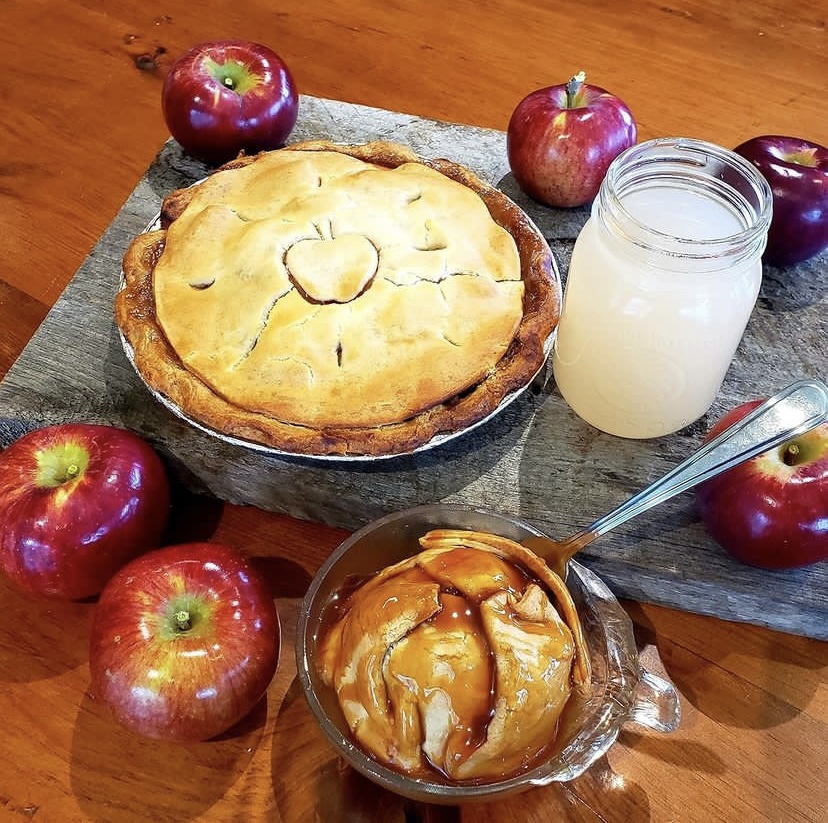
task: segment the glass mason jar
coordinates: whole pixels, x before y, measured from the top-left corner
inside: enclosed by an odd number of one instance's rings
[[[710,408],[736,351],[757,298],[762,276],[761,260],[771,216],[772,194],[767,182],[750,163],[734,153],[701,140],[669,138],[640,143],[626,150],[612,163],[573,250],[553,357],[553,376],[564,399],[579,416],[602,431],[628,438],[660,437],[690,424]]]

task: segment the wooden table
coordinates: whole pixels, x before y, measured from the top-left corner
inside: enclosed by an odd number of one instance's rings
[[[303,93],[504,130],[516,101],[534,88],[567,79],[577,69],[622,97],[637,115],[640,140],[671,133],[706,138],[728,147],[759,133],[799,134],[828,145],[828,123],[821,105],[828,95],[825,3],[803,5],[784,0],[725,5],[709,0],[672,4],[606,2],[577,6],[517,0],[397,3],[332,0],[216,2],[2,0],[0,7],[3,148],[0,176],[3,228],[0,234],[0,378],[7,371],[167,138],[159,107],[160,84],[170,60],[196,41],[231,36],[267,41],[287,60]],[[357,778],[338,763],[310,719],[287,653],[266,700],[241,727],[219,741],[186,747],[150,743],[115,727],[88,694],[87,639],[94,603],[33,602],[0,581],[0,713],[0,820],[78,821],[439,820],[705,821],[720,820],[817,821],[828,806],[828,644],[646,605],[626,603],[646,663],[671,678],[682,695],[683,723],[675,734],[663,737],[629,726],[605,758],[573,783],[532,791],[493,807],[415,808]],[[177,502],[172,537],[222,540],[269,561],[287,639],[291,638],[299,601],[316,569],[345,534],[341,530],[185,496]]]

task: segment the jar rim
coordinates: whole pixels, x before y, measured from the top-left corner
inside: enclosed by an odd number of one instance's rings
[[[618,155],[609,167],[594,206],[612,225],[613,229],[638,247],[648,251],[695,259],[709,259],[723,256],[740,258],[763,252],[772,213],[772,192],[769,184],[754,165],[736,153],[707,141],[691,138],[662,137],[636,144]],[[725,203],[740,219],[745,228],[727,236],[705,239],[678,236],[648,225],[627,209],[624,204],[624,195],[654,181],[674,180],[677,185],[696,189]]]

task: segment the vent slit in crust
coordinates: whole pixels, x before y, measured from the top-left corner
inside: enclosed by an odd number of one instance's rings
[[[268,308],[262,321],[258,331],[252,338],[247,348],[239,359],[233,364],[232,369],[236,369],[251,355],[258,344],[264,331],[267,327],[269,318],[279,299],[285,295],[278,295],[272,302]]]

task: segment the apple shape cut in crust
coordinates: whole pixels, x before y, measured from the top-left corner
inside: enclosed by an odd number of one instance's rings
[[[231,161],[198,185],[172,192],[163,203],[158,228],[135,237],[123,259],[124,282],[115,302],[115,318],[134,366],[152,392],[181,416],[212,433],[280,453],[328,457],[377,457],[411,453],[481,423],[527,386],[542,367],[560,314],[561,286],[554,259],[544,238],[514,202],[461,166],[448,160],[424,161],[403,145],[381,142],[350,146],[315,140]]]

